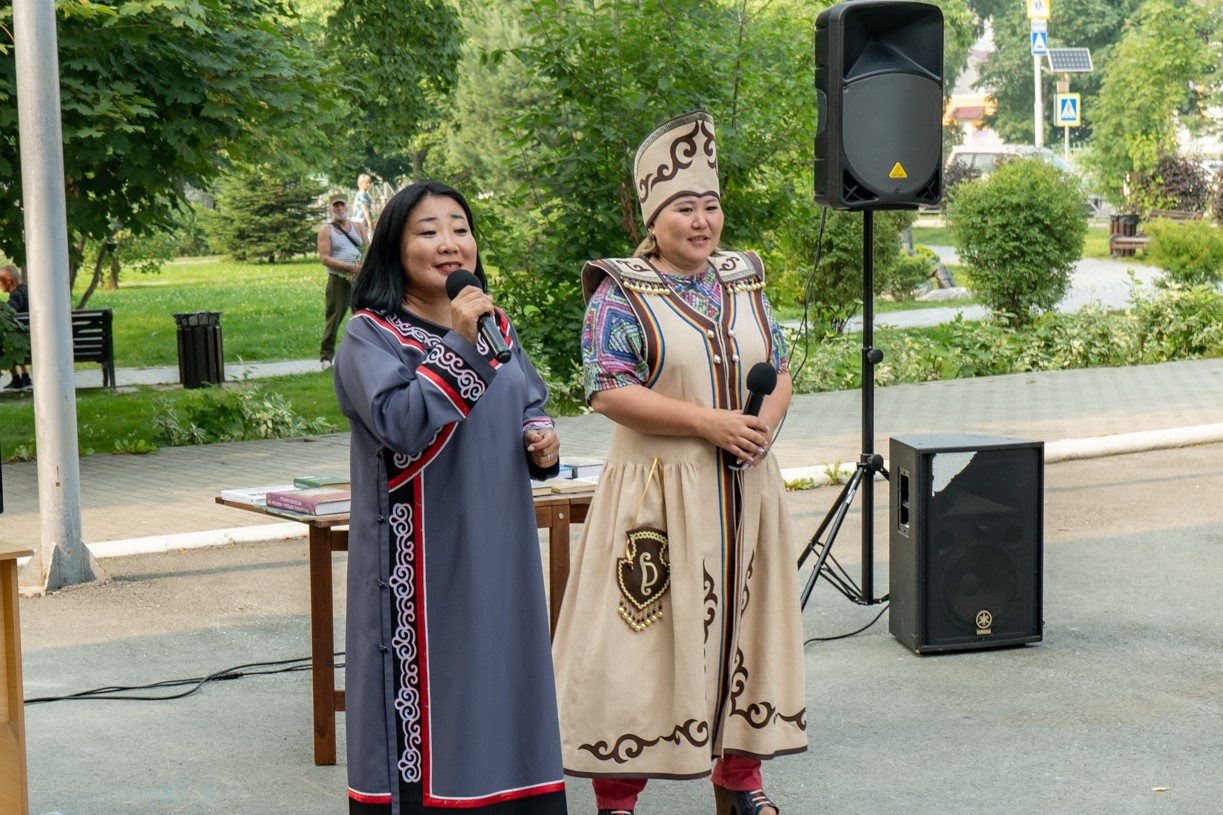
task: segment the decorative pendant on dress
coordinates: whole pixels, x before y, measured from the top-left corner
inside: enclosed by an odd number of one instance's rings
[[[654,457],[645,485],[626,534],[626,557],[617,559],[615,579],[620,589],[619,615],[634,632],[640,632],[663,617],[663,599],[669,587],[668,539],[665,530],[647,526],[636,527],[637,518],[656,474],[662,496],[661,516],[666,522],[665,493],[659,457]]]
[[[617,559],[616,577],[621,593],[618,614],[634,632],[640,632],[663,617],[663,598],[669,587],[669,564],[667,558],[667,536],[660,530],[648,527],[640,527],[627,531],[626,557]]]

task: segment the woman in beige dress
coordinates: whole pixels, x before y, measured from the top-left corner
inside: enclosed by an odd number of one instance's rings
[[[764,269],[757,254],[717,249],[723,223],[712,118],[698,110],[660,125],[639,147],[633,168],[648,237],[633,258],[592,260],[582,271],[588,307],[583,333],[583,356],[589,404],[615,422],[610,448],[570,577],[554,643],[565,772],[592,778],[599,815],[631,815],[648,778],[712,778],[719,815],[774,815],[780,810],[763,792],[761,761],[807,749],[802,642],[796,566],[782,479],[770,446],[792,396],[782,337],[764,293]],[[747,372],[763,361],[777,369],[777,385],[756,416],[745,414]]]

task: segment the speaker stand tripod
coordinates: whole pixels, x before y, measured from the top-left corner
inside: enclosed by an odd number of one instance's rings
[[[887,600],[873,596],[873,480],[876,472],[888,477],[882,457],[873,452],[874,428],[874,366],[883,360],[883,352],[873,347],[873,211],[865,209],[863,229],[863,327],[861,369],[862,374],[861,391],[862,450],[854,472],[798,559],[800,571],[811,554],[818,556],[801,596],[801,609],[805,607],[818,579],[822,576],[851,601],[864,605],[870,605]],[[831,548],[854,498],[860,490],[862,495],[862,549],[861,586],[857,585],[831,554]]]

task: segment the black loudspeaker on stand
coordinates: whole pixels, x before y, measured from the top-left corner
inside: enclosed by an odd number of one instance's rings
[[[1042,640],[1043,480],[1043,443],[1017,439],[959,434],[893,437],[890,450],[889,629],[898,640],[918,653],[964,650],[1029,643]]]
[[[884,357],[873,345],[873,210],[908,209],[939,203],[942,188],[943,16],[938,6],[910,0],[852,0],[828,8],[817,17],[815,33],[815,79],[819,117],[815,142],[815,199],[833,210],[863,210],[862,450],[854,472],[797,561],[801,570],[812,553],[818,557],[800,599],[804,609],[819,577],[823,576],[847,598],[864,605],[883,601],[873,595],[873,480],[876,472],[888,476],[882,457],[874,453],[874,368]],[[862,492],[862,586],[857,585],[829,553],[853,498]]]
[[[815,143],[815,197],[821,204],[839,210],[912,208],[939,203],[942,192],[943,34],[943,14],[937,5],[903,0],[854,0],[834,5],[818,15],[815,32],[815,82],[819,110]]]

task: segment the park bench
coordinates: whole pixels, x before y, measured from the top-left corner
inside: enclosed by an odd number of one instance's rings
[[[1142,233],[1130,236],[1115,234],[1110,234],[1109,239],[1110,256],[1114,258],[1133,255],[1134,251],[1145,248],[1150,241],[1150,237]],[[1185,211],[1160,210],[1155,209],[1150,212],[1147,217],[1147,222],[1157,219],[1171,220],[1182,222],[1197,221],[1202,219],[1204,213],[1200,211],[1195,212]]]
[[[111,308],[72,310],[71,315],[71,324],[74,362],[96,362],[101,364],[103,373],[103,386],[114,390],[116,386],[113,341],[113,317]],[[17,320],[29,331],[29,314],[17,314]]]

